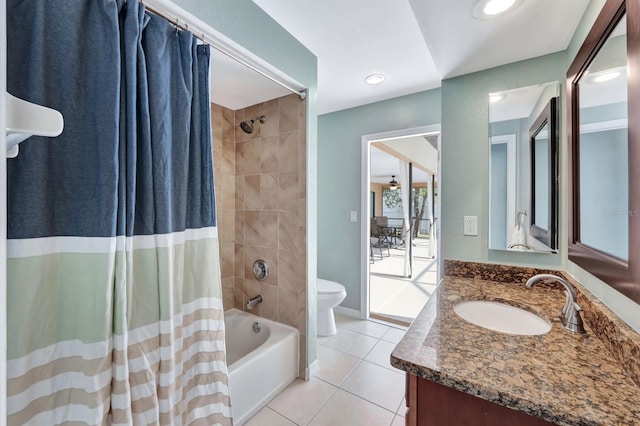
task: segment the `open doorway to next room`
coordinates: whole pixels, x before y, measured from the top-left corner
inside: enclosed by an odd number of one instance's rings
[[[372,141],[370,145],[369,202],[369,312],[371,317],[402,324],[409,324],[417,315],[435,289],[438,281],[437,260],[437,245],[438,141],[439,133]]]

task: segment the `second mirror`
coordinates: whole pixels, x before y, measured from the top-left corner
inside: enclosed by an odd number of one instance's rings
[[[558,163],[558,108],[559,82],[552,82],[489,94],[490,200],[489,248],[495,250],[554,253],[557,249],[557,239],[558,207],[557,203]]]

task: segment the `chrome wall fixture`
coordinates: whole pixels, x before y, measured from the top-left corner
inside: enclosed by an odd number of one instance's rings
[[[269,269],[266,261],[262,259],[257,259],[253,264],[252,269],[254,276],[257,280],[262,282],[266,280],[269,274]]]

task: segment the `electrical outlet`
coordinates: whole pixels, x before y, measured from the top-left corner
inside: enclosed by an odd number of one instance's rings
[[[351,211],[350,214],[350,221],[353,222],[357,222],[357,211]]]
[[[477,236],[478,234],[478,217],[476,216],[464,216],[463,233],[463,235],[470,236]]]

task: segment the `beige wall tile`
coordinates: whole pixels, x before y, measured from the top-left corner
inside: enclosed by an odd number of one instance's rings
[[[290,172],[288,173],[279,173],[278,179],[279,179],[278,196],[279,210],[296,211],[298,207],[298,176],[297,172]]]
[[[233,243],[235,239],[234,226],[234,221],[235,215],[233,210],[229,210],[217,209],[217,223],[219,238],[221,244],[229,243]]]
[[[235,176],[235,208],[238,212],[245,209],[245,176]]]
[[[261,244],[260,231],[261,226],[260,215],[260,211],[246,210],[244,213],[245,221],[244,226],[245,230],[244,237],[244,243],[248,246],[258,246]]]
[[[234,111],[223,107],[222,110],[222,121],[221,119],[222,136],[223,140],[228,140],[235,141],[235,136],[234,125],[235,115]]]
[[[283,211],[279,213],[279,227],[278,240],[280,249],[293,250],[299,250],[304,248],[297,245],[298,238],[297,240],[298,224],[296,212],[289,212]]]
[[[261,140],[257,138],[246,142],[244,149],[244,165],[243,174],[247,175],[260,174],[261,162],[260,154],[261,144]]]
[[[223,301],[223,310],[225,311],[231,309],[235,307],[235,302],[234,298],[235,288],[233,287],[231,288],[224,288],[222,289]]]
[[[298,199],[298,225],[301,226],[306,226],[306,199]]]
[[[278,171],[278,154],[279,136],[261,137],[261,173],[270,173]]]
[[[233,139],[223,139],[220,145],[221,150],[222,148],[221,156],[221,160],[215,164],[214,163],[214,168],[220,168],[223,175],[231,176],[235,175],[235,143]]]
[[[220,207],[225,210],[233,210],[235,207],[235,176],[229,175],[222,175],[220,179],[218,179],[215,187],[216,193],[220,195],[218,199],[220,203]]]
[[[230,278],[233,279],[235,272],[234,268],[235,254],[235,245],[232,241],[231,243],[220,244],[221,273],[221,277],[223,281]]]
[[[244,265],[245,253],[243,244],[235,244],[234,269],[234,276],[237,280],[239,278],[243,280],[245,274],[244,269]]]
[[[273,285],[265,284],[260,284],[260,292],[263,296],[263,301],[260,305],[260,313],[262,317],[270,319],[276,321],[278,320],[278,301],[279,303],[278,287]]]
[[[279,314],[278,319],[279,321],[297,328],[299,330],[306,330],[306,309],[305,307],[306,301],[299,291],[280,288],[278,288],[279,300],[279,307],[278,305]]]
[[[244,208],[247,210],[260,210],[261,206],[260,200],[261,178],[260,174],[254,174],[256,175],[245,176],[244,204]]]
[[[243,311],[244,307],[244,279],[236,277],[235,282],[236,282],[234,290],[234,307]]]
[[[268,174],[264,173],[260,176],[260,210],[277,210],[279,206],[278,201],[278,175],[275,173]]]
[[[236,139],[235,150],[235,173],[237,176],[241,176],[245,174],[245,158],[246,142],[238,142]]]
[[[301,272],[304,266],[300,264],[301,260],[301,253],[295,250],[278,249],[279,277],[278,283],[279,287],[289,290],[300,290],[300,282],[303,278]]]
[[[278,168],[279,172],[298,172],[298,142],[297,131],[286,133],[279,135],[278,158]]]
[[[294,94],[279,98],[279,133],[284,133],[297,130],[298,126],[299,111],[298,108],[301,102],[297,95]]]
[[[278,249],[278,233],[279,229],[278,222],[278,212],[274,211],[262,211],[261,214],[260,242],[260,246],[267,248]]]
[[[279,131],[279,103],[278,99],[274,99],[261,104],[261,109],[260,113],[266,116],[265,123],[260,125],[260,133],[261,137],[278,135]]]

